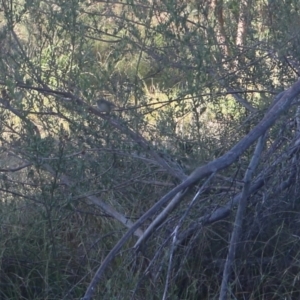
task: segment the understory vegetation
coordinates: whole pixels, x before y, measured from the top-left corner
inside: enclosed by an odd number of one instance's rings
[[[248,0],[197,0],[79,1],[3,0],[0,5],[0,194],[0,299],[138,299],[300,299],[300,151],[300,30],[300,2],[295,0],[252,1]],[[98,103],[99,99],[108,101],[104,110]]]

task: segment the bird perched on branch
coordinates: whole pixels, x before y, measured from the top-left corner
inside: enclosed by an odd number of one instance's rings
[[[104,99],[105,98],[101,98],[96,102],[97,104],[97,109],[101,112],[106,114],[110,114],[110,113],[115,106],[112,102],[109,101]]]

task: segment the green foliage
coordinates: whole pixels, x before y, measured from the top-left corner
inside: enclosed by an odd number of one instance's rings
[[[123,1],[118,2],[25,0],[9,3],[3,2],[0,13],[0,80],[2,93],[0,99],[0,193],[0,256],[0,299],[80,299],[99,265],[130,224],[136,220],[174,186],[197,167],[221,156],[246,135],[263,117],[275,95],[290,86],[299,75],[299,1],[209,1]],[[194,228],[175,250],[174,258],[169,269],[172,233],[186,210],[187,205],[196,192],[190,189],[186,198],[155,232],[141,253],[136,256],[130,251],[137,237],[113,263],[96,289],[96,299],[161,299],[167,284],[169,299],[214,299],[218,296],[233,218],[205,227],[197,227],[199,218],[228,203],[242,190],[244,175],[253,151],[251,147],[232,165],[224,170],[203,193],[188,214],[179,230],[182,235],[187,229]],[[263,189],[249,196],[248,214],[234,267],[231,284],[232,297],[291,299],[299,299],[298,271],[297,262],[299,258],[296,224],[300,221],[293,211],[298,211],[298,170],[291,176],[299,162],[296,148],[289,152],[296,139],[295,112],[293,108],[268,132],[266,149],[256,175],[264,174]],[[103,115],[95,108],[96,100],[104,96],[116,106],[111,114]],[[295,181],[287,187],[275,192],[290,176]],[[122,223],[111,211],[121,215],[127,221]]]

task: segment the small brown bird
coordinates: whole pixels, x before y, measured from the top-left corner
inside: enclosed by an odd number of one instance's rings
[[[112,102],[108,101],[103,98],[101,98],[95,103],[97,103],[97,107],[99,111],[103,113],[110,114],[111,111],[114,106],[115,108],[115,106]]]

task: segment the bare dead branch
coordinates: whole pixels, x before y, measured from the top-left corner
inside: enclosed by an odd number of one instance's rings
[[[176,247],[178,234],[179,229],[181,226],[188,213],[191,209],[193,205],[198,198],[203,192],[208,184],[212,179],[215,175],[215,173],[213,173],[204,183],[193,198],[189,205],[182,216],[181,217],[172,234],[173,237],[169,257],[169,261],[167,275],[164,292],[163,299],[162,297],[163,300],[167,299],[167,294],[169,279],[170,279],[171,269],[173,259],[173,255]]]
[[[251,183],[252,178],[255,170],[257,166],[262,152],[264,147],[265,141],[265,133],[259,139],[253,155],[247,170],[245,174],[244,181],[244,185],[236,216],[229,246],[228,254],[224,268],[222,281],[220,293],[219,298],[221,300],[227,300],[228,283],[231,272],[231,268],[235,257],[236,247],[237,249],[237,244],[239,240],[242,228],[242,224],[247,205],[247,200],[250,194],[249,194]]]
[[[26,163],[18,167],[12,168],[0,168],[0,172],[15,172],[25,168],[32,165],[32,163]]]
[[[132,228],[133,224],[129,219],[115,210],[114,208],[100,200],[99,198],[93,195],[86,195],[86,198],[92,203],[97,206],[104,210],[107,214],[111,216],[120,222],[128,228]],[[61,181],[61,182],[70,187],[74,185],[71,179],[67,176],[63,174],[58,177]],[[45,169],[50,173],[55,176],[55,172],[50,165],[49,165],[44,164],[43,167]],[[135,235],[139,237],[143,234],[142,230],[138,229],[136,230],[135,231]]]
[[[242,192],[236,195],[229,201],[223,206],[218,208],[213,212],[201,217],[196,221],[189,225],[189,229],[185,230],[180,236],[178,244],[180,245],[183,241],[204,226],[207,226],[225,218],[229,216],[231,211],[234,206],[238,205],[242,195]],[[291,146],[285,154],[283,154],[276,159],[269,168],[265,169],[258,175],[256,179],[251,186],[249,190],[249,195],[256,193],[261,187],[267,184],[267,183],[272,177],[271,175],[278,166],[280,164],[286,159],[295,153],[299,147]],[[278,194],[291,185],[295,180],[296,167],[291,170],[290,176],[275,189],[274,194]]]
[[[168,193],[153,206],[138,220],[135,223],[125,234],[113,248],[104,260],[94,276],[82,300],[90,300],[95,290],[96,285],[98,284],[104,271],[111,261],[117,254],[122,247],[127,241],[135,230],[141,226],[148,218],[156,212],[168,201],[178,193],[191,186],[201,179],[227,167],[231,164],[261,136],[270,128],[284,111],[288,109],[292,101],[300,92],[300,79],[289,88],[289,89],[285,91],[278,101],[274,104],[261,121],[257,124],[253,130],[224,155],[205,165],[196,169],[188,178],[175,188]]]

